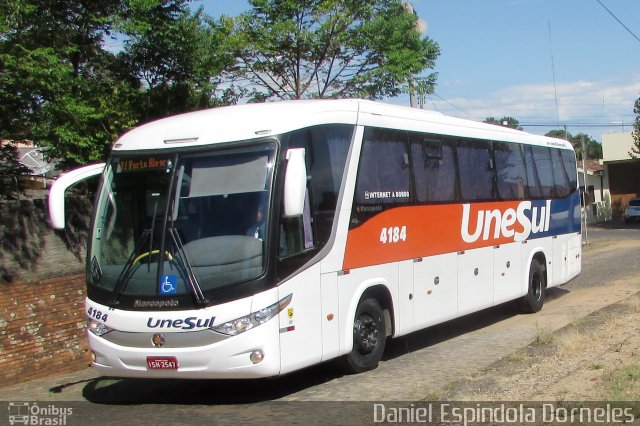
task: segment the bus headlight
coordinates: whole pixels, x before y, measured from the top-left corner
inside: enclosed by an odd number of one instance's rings
[[[287,306],[288,306],[292,298],[292,293],[276,303],[246,316],[235,319],[213,327],[211,329],[222,334],[233,336],[237,335],[260,325],[266,322],[275,316]]]
[[[111,331],[112,329],[107,326],[104,324],[97,321],[93,319],[87,319],[87,327],[90,332],[97,336],[102,336]]]

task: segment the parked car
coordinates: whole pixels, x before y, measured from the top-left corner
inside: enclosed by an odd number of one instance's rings
[[[636,221],[640,220],[640,198],[632,198],[629,202],[626,208],[624,213],[624,217],[625,223],[629,223],[632,221]]]

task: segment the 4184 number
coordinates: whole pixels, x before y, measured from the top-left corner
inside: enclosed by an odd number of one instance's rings
[[[380,235],[380,241],[382,244],[393,243],[397,243],[401,241],[406,241],[407,237],[407,226],[402,226],[400,227],[392,227],[382,228]]]

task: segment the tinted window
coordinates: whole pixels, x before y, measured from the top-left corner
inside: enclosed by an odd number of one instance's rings
[[[419,203],[455,201],[456,195],[456,167],[454,149],[451,143],[441,136],[434,136],[419,134],[409,134],[412,162],[415,181],[416,198]]]
[[[533,156],[540,184],[541,194],[543,198],[552,198],[554,195],[554,190],[553,169],[550,152],[549,148],[537,146],[532,146]]]
[[[303,217],[285,221],[283,228],[289,234],[286,239],[290,239],[291,230],[300,231],[300,236],[295,239],[302,242],[297,245],[303,249],[309,249],[310,243],[311,223],[313,223],[317,240],[313,245],[323,246],[330,237],[339,192],[353,131],[353,126],[347,125],[323,125],[300,130],[292,133],[288,144],[289,148],[305,148],[305,160],[310,184],[307,202],[310,206]],[[287,222],[301,221],[303,223],[293,225]],[[289,255],[295,252],[288,250]]]
[[[534,159],[532,148],[531,146],[523,146],[523,148],[525,159],[525,164],[527,176],[527,185],[528,196],[531,198],[542,198],[542,191]]]
[[[410,181],[409,158],[407,150],[405,132],[380,129],[366,129],[364,138],[356,187],[355,201],[359,204],[388,204],[407,203],[410,198]]]
[[[350,226],[355,227],[376,214],[386,209],[399,205],[405,205],[410,202],[411,198],[409,155],[407,148],[406,132],[371,128],[366,128],[359,162],[354,201]]]
[[[494,142],[493,146],[496,165],[496,172],[499,197],[504,200],[511,199],[516,199],[520,200],[525,198],[526,171],[522,152],[519,145],[510,143]]]
[[[552,160],[553,164],[553,174],[555,186],[555,193],[557,197],[563,198],[568,196],[571,192],[570,184],[569,179],[565,170],[564,163],[562,159],[560,149],[551,149]]]
[[[560,150],[565,169],[569,179],[569,183],[572,193],[577,187],[577,174],[575,154],[573,151],[567,150]]]
[[[457,151],[460,180],[461,195],[464,201],[483,200],[488,200],[493,198],[493,170],[490,152],[490,143],[483,141],[470,141],[462,140],[458,146]]]

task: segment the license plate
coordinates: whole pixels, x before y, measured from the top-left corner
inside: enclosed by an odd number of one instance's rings
[[[169,356],[167,357],[147,357],[147,365],[148,369],[155,370],[174,370],[178,369],[178,362],[176,357]]]

